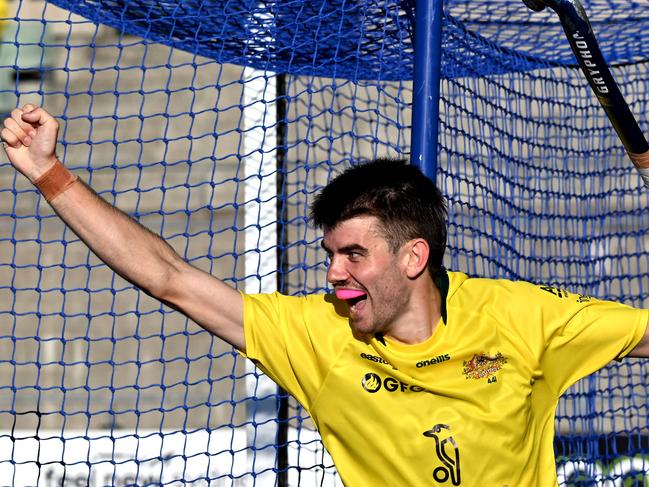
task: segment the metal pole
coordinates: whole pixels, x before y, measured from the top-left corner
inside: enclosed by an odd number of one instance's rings
[[[415,6],[414,51],[414,69],[412,111],[411,144],[411,164],[415,165],[420,168],[425,175],[434,181],[437,170],[437,153],[441,60],[441,40],[443,5],[443,0],[416,0]]]
[[[286,281],[289,267],[287,251],[288,245],[287,229],[288,215],[288,210],[286,202],[286,176],[287,172],[286,165],[287,130],[287,74],[279,73],[276,77],[276,138],[277,142],[276,155],[277,174],[276,175],[278,195],[277,202],[277,288],[281,293],[288,294],[288,286]],[[276,442],[277,452],[277,487],[288,487],[288,471],[289,467],[288,450],[288,434],[289,400],[288,393],[278,387],[277,394],[278,425]]]

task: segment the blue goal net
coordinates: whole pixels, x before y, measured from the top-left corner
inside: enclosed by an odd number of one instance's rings
[[[166,239],[187,261],[243,291],[300,294],[327,290],[320,233],[307,222],[308,208],[318,190],[345,167],[377,157],[410,157],[414,57],[414,1],[280,0],[131,0],[19,1],[0,5],[0,113],[29,102],[42,105],[61,121],[59,157],[103,197]],[[224,343],[115,275],[66,228],[34,188],[11,168],[3,154],[0,169],[0,483],[14,485],[224,485],[337,486],[341,482],[307,414],[267,378]],[[649,200],[615,133],[578,68],[555,14],[531,11],[519,0],[446,0],[443,7],[436,180],[449,202],[448,268],[482,276],[528,280],[642,307],[649,307]],[[625,360],[579,382],[561,400],[556,417],[557,474],[561,485],[643,485],[649,477],[648,368],[644,361]],[[645,115],[648,99],[649,11],[644,1],[590,0],[584,2],[604,54],[644,132],[649,133]]]

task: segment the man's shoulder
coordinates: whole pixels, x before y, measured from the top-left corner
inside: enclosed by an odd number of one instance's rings
[[[577,310],[595,304],[607,304],[611,306],[620,306],[616,303],[604,301],[578,291],[570,290],[556,284],[538,283],[522,280],[502,278],[471,277],[461,273],[449,273],[457,276],[450,275],[450,287],[449,298],[453,297],[455,303],[469,309],[486,308],[494,309],[501,313],[510,314],[514,313],[531,314],[536,310],[544,309],[544,312],[561,313],[567,310]]]
[[[526,280],[509,278],[491,277],[475,276],[466,274],[462,272],[452,271],[447,271],[449,278],[451,289],[466,291],[478,289],[482,288],[487,289],[500,289],[517,291],[522,292],[533,292],[542,286]]]
[[[348,309],[345,303],[338,299],[332,294],[323,292],[319,292],[296,295],[290,295],[279,292],[271,292],[273,293],[244,294],[244,298],[250,305],[265,306],[273,306],[277,311],[281,310],[283,314],[290,314],[294,318],[298,316],[304,316],[319,320],[334,319],[348,320]]]
[[[472,276],[459,272],[449,272],[449,286],[448,299],[469,303],[475,305],[489,303],[498,305],[502,304],[511,306],[515,303],[530,302],[545,298],[548,292],[543,290],[549,287],[527,281],[504,278],[495,278]]]

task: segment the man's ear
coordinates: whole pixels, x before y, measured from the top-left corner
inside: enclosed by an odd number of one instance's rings
[[[430,250],[428,243],[423,238],[417,238],[409,241],[405,245],[407,253],[406,268],[406,274],[408,278],[413,279],[419,277],[427,268],[428,261]]]

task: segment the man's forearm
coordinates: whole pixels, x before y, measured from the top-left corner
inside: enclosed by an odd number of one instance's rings
[[[178,254],[162,239],[121,211],[106,202],[84,183],[80,179],[50,201],[52,208],[73,231],[99,258],[120,275],[153,296],[159,297],[180,260]]]

